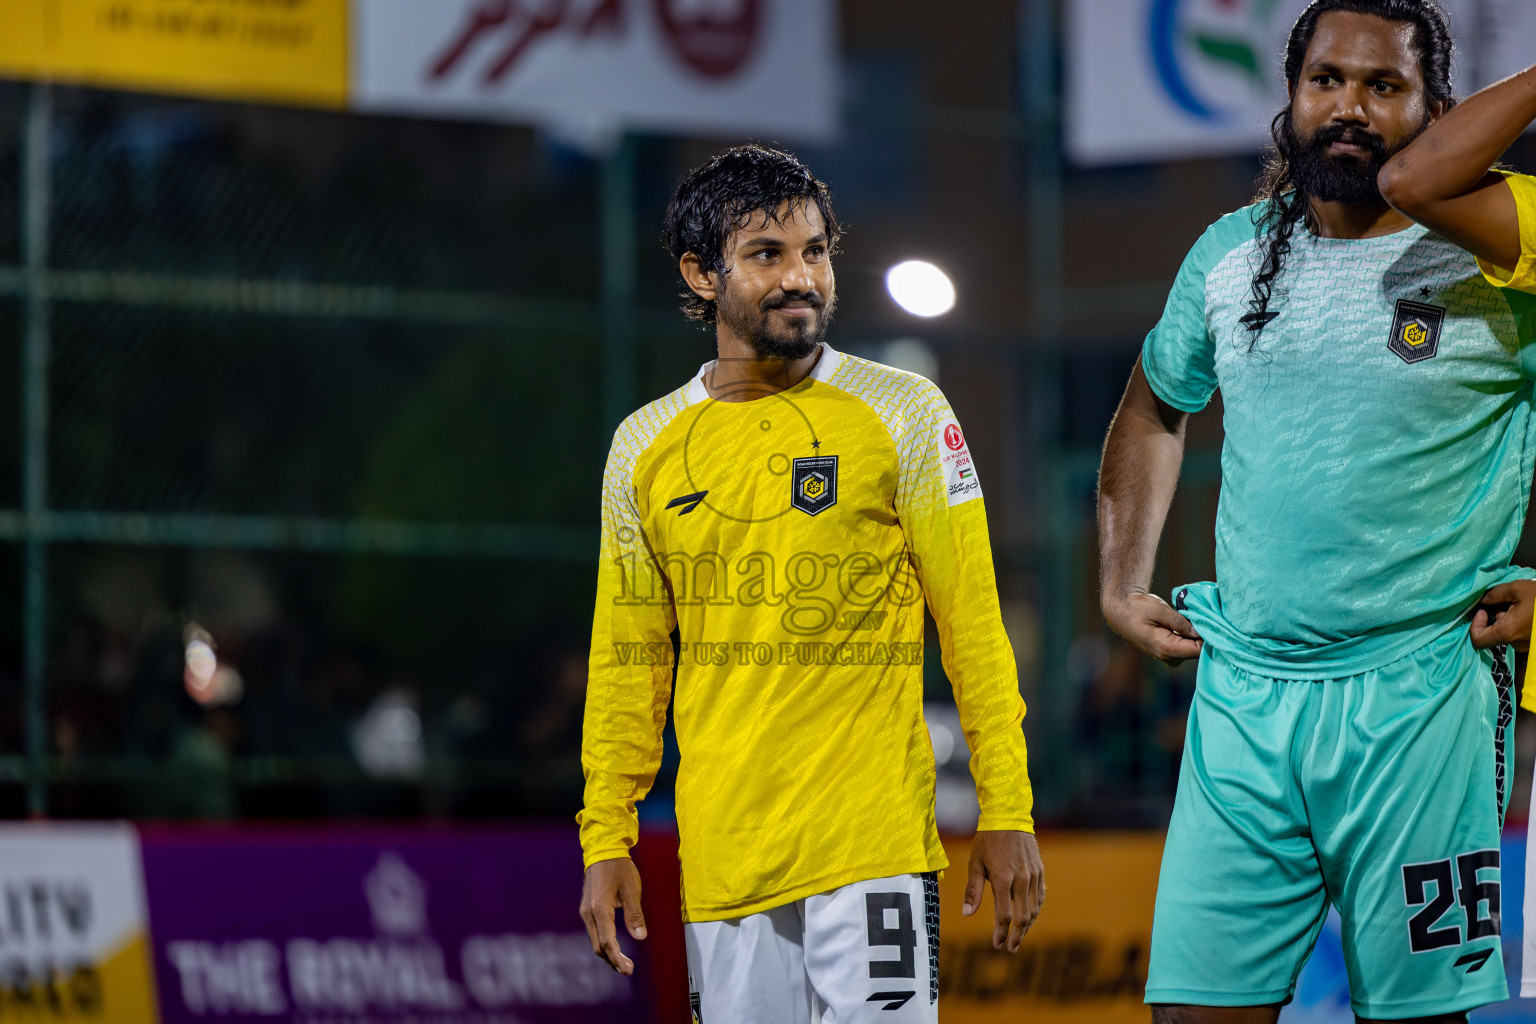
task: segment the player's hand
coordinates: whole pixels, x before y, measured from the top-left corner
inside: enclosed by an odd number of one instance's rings
[[[587,930],[593,951],[622,975],[633,975],[635,965],[622,951],[618,941],[615,923],[615,910],[621,907],[628,932],[636,940],[646,939],[646,930],[641,909],[641,879],[631,858],[621,857],[592,864],[585,873],[580,913]]]
[[[1536,580],[1518,580],[1496,586],[1486,592],[1474,613],[1469,630],[1474,648],[1483,649],[1505,644],[1513,644],[1519,651],[1527,651],[1531,640],[1533,613],[1536,609]]]
[[[971,846],[968,878],[964,898],[963,915],[970,916],[980,908],[984,882],[989,882],[993,891],[995,910],[993,948],[1016,952],[1023,938],[1039,914],[1045,898],[1043,867],[1035,836],[1026,831],[978,831]]]
[[[1119,598],[1102,601],[1102,610],[1110,627],[1134,646],[1171,666],[1199,656],[1203,642],[1189,620],[1175,610],[1163,599],[1144,590],[1136,590]]]

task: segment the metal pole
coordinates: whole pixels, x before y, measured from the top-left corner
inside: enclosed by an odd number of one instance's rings
[[[1036,436],[1035,473],[1040,551],[1038,566],[1038,604],[1041,632],[1036,735],[1041,756],[1032,767],[1038,792],[1064,793],[1072,772],[1068,747],[1072,712],[1064,674],[1073,626],[1074,594],[1073,531],[1070,487],[1059,444],[1061,364],[1055,357],[1064,320],[1061,260],[1063,237],[1063,173],[1059,142],[1058,45],[1055,0],[1021,0],[1018,11],[1021,106],[1028,131],[1028,214],[1033,356],[1025,361],[1023,371],[1033,378],[1022,382],[1022,390],[1033,397]]]
[[[47,814],[48,745],[45,695],[48,585],[47,546],[40,527],[47,508],[48,366],[50,342],[50,300],[47,277],[50,206],[50,132],[52,113],[51,86],[35,83],[31,89],[22,155],[23,255],[25,279],[25,331],[22,355],[22,500],[29,526],[24,546],[23,659],[29,811],[35,818]]]
[[[611,432],[635,407],[636,339],[635,321],[636,261],[635,199],[634,193],[635,161],[633,141],[626,135],[613,153],[603,163],[601,182],[603,342],[604,379],[602,396],[604,429]]]
[[[1029,171],[1028,184],[1030,273],[1037,341],[1049,345],[1057,344],[1063,321],[1061,260],[1064,235],[1062,161],[1059,138],[1058,51],[1055,0],[1024,0],[1020,21],[1024,37],[1020,42],[1020,52],[1026,61],[1021,79],[1024,90],[1024,107],[1029,130]]]

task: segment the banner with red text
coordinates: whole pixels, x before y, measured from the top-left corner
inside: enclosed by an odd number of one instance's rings
[[[355,110],[552,123],[589,135],[624,126],[658,130],[812,138],[827,137],[836,127],[836,5],[830,0],[545,0],[536,4],[496,0],[353,0],[351,104]]]
[[[839,110],[837,0],[295,0],[215,3],[202,0],[5,0],[0,3],[0,76],[226,99],[322,106],[369,112],[535,124],[552,128],[577,142],[600,144],[627,129],[787,140],[825,140],[836,131]]]

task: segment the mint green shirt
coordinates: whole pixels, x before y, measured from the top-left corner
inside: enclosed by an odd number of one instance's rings
[[[1221,389],[1225,432],[1216,538],[1217,582],[1182,593],[1188,612],[1207,642],[1267,673],[1325,678],[1365,671],[1399,658],[1456,625],[1490,585],[1533,574],[1509,565],[1522,528],[1536,453],[1531,401],[1536,367],[1536,296],[1492,285],[1470,254],[1418,225],[1387,237],[1323,240],[1299,225],[1268,309],[1278,315],[1257,335],[1245,325],[1252,280],[1263,254],[1253,206],[1223,217],[1194,245],[1178,276],[1163,316],[1142,349],[1143,368],[1154,392],[1175,408],[1195,413]]]

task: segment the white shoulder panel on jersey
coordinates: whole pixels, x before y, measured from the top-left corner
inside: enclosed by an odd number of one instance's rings
[[[983,496],[967,443],[950,406],[939,388],[923,376],[867,360],[830,351],[826,354],[838,357],[822,380],[861,399],[878,414],[896,444],[900,463],[898,493],[911,496],[922,492],[917,485],[924,482],[919,474],[937,474],[950,507]],[[821,364],[829,362],[825,354]]]
[[[704,371],[701,367],[700,376],[665,396],[649,403],[632,413],[620,424],[614,435],[604,476],[603,504],[605,512],[625,507],[637,513],[633,485],[633,469],[640,457],[672,421],[688,407],[708,397],[700,379]]]

